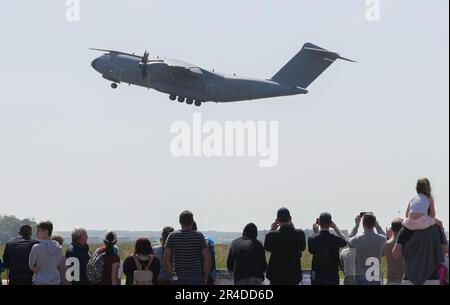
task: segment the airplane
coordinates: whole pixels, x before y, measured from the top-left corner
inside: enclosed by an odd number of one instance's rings
[[[169,95],[170,100],[200,106],[205,102],[232,102],[304,94],[308,93],[307,87],[334,62],[339,59],[351,62],[355,61],[342,57],[338,53],[332,52],[310,43],[306,43],[298,53],[279,71],[269,79],[259,79],[240,77],[233,75],[227,75],[204,69],[192,64],[172,59],[149,59],[149,54],[146,50],[143,56],[118,51],[92,48],[90,50],[108,52],[90,62],[91,66],[107,80],[111,81],[111,88],[116,89],[120,83],[131,84],[155,90]]]

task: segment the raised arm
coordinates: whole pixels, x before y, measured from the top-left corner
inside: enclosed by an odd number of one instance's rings
[[[342,233],[335,223],[333,222],[332,221],[331,227],[335,232],[337,236],[347,241],[347,239]]]
[[[349,238],[354,237],[358,232],[359,227],[361,222],[361,216],[359,215],[358,214],[355,218],[355,226],[352,230],[349,235]]]
[[[378,234],[386,236],[386,233],[383,229],[379,224],[377,220],[376,226],[376,230]]]

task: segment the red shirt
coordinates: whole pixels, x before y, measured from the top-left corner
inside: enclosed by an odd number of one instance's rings
[[[120,262],[120,258],[118,255],[114,254],[106,254],[104,257],[104,267],[102,279],[100,283],[100,285],[112,285],[111,276],[112,278],[112,267],[114,263],[118,263]]]

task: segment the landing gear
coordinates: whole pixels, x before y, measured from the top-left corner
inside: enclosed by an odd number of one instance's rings
[[[189,98],[186,100],[186,104],[191,105],[192,105],[194,101],[192,101],[194,100]]]
[[[202,103],[201,101],[197,100],[196,100],[194,104],[196,105],[194,106],[200,107]]]
[[[112,83],[111,86],[112,89],[116,89],[118,87],[117,83]]]
[[[177,97],[175,96],[177,95],[170,95],[169,98],[171,101],[175,101]]]
[[[186,100],[185,99],[184,97],[178,97],[178,102],[182,103]]]

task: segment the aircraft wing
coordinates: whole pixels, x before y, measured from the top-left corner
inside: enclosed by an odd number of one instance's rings
[[[173,73],[179,74],[196,77],[197,78],[201,78],[203,77],[203,73],[201,69],[197,66],[181,61],[170,59],[165,59],[164,61],[171,69]]]
[[[138,58],[141,58],[141,56],[137,56],[139,55],[124,52],[112,50],[106,49],[93,48],[89,48],[90,50],[97,51],[108,52],[112,54],[119,54],[131,56]]]

